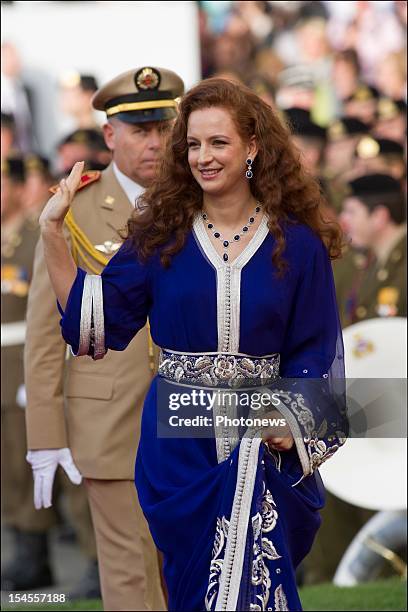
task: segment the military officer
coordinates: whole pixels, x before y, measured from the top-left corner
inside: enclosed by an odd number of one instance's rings
[[[33,490],[33,481],[30,468],[25,461],[26,441],[24,410],[26,401],[24,387],[23,352],[27,298],[31,278],[35,247],[39,236],[39,227],[36,219],[27,215],[25,208],[27,192],[27,160],[20,157],[10,157],[3,160],[1,201],[2,209],[2,262],[1,266],[2,308],[2,366],[1,370],[2,386],[2,468],[3,514],[4,524],[11,528],[13,539],[13,555],[11,561],[2,571],[2,590],[26,590],[54,585],[54,580],[48,547],[48,531],[58,523],[58,516],[52,507],[36,512],[32,504]],[[99,586],[96,564],[96,549],[86,496],[83,491],[72,485],[62,476],[57,483],[67,494],[71,518],[74,522],[82,549],[89,562],[86,581],[76,587],[84,598],[88,595],[98,596]],[[96,575],[91,581],[91,572]]]
[[[2,590],[16,587],[13,577],[18,564],[19,573],[23,572],[26,586],[43,586],[51,583],[51,573],[47,559],[46,542],[42,535],[43,528],[50,522],[46,510],[36,517],[30,512],[32,489],[32,477],[24,462],[25,450],[25,433],[22,391],[23,379],[23,350],[25,330],[25,314],[35,246],[38,239],[38,232],[25,223],[23,208],[25,171],[24,162],[21,157],[7,157],[2,160],[1,203],[2,230],[1,237],[1,292],[2,296],[1,319],[1,419],[2,459],[1,463],[2,501],[2,512],[3,524],[12,530],[14,557],[9,565],[4,568],[2,574]]]
[[[404,191],[401,182],[387,174],[367,174],[348,183],[350,191],[344,202],[341,220],[355,247],[369,249],[373,255],[372,264],[365,266],[353,295],[349,296],[351,300],[347,324],[351,324],[368,318],[392,316],[407,316],[406,297],[406,220]]]
[[[20,157],[7,157],[2,160],[1,203],[2,230],[1,237],[1,292],[2,296],[1,319],[1,417],[2,459],[1,463],[2,499],[2,516],[4,525],[12,529],[14,557],[9,565],[2,569],[2,589],[16,588],[16,584],[13,578],[17,571],[23,572],[26,588],[51,584],[51,572],[48,565],[46,545],[42,532],[49,524],[48,512],[44,510],[36,516],[30,511],[32,490],[32,477],[24,462],[25,448],[24,402],[22,397],[23,373],[23,350],[25,331],[25,314],[35,246],[38,239],[38,231],[25,222],[23,207],[25,171],[24,160]]]
[[[96,536],[103,601],[106,610],[160,610],[165,609],[156,552],[138,502],[134,481],[134,465],[139,435],[141,406],[152,375],[148,330],[143,328],[124,352],[112,352],[104,360],[94,361],[87,357],[65,359],[66,348],[60,334],[59,318],[43,255],[43,247],[41,241],[37,248],[28,308],[28,325],[25,358],[27,395],[28,458],[38,482],[43,478],[44,489],[37,488],[36,507],[51,505],[52,475],[60,461],[77,467],[86,484]],[[93,100],[94,109],[106,111],[107,121],[103,128],[106,142],[113,155],[113,161],[104,172],[86,172],[66,221],[67,231],[75,259],[82,268],[91,273],[99,273],[122,243],[118,231],[124,228],[138,197],[154,178],[165,134],[176,115],[177,99],[183,92],[183,82],[175,73],[161,68],[146,66],[120,75],[97,91]],[[64,402],[66,406],[66,422],[64,418]]]

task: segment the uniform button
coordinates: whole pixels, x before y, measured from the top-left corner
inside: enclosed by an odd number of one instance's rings
[[[361,270],[362,269],[366,266],[367,262],[367,258],[366,256],[361,254],[358,254],[354,256],[354,263],[357,269]]]
[[[388,277],[389,275],[388,270],[384,269],[380,269],[377,273],[377,278],[380,282],[385,281]]]
[[[356,316],[360,319],[364,318],[367,314],[367,308],[363,306],[359,306],[356,310]]]

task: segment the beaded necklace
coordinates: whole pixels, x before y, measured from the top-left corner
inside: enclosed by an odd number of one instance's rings
[[[254,213],[249,219],[247,223],[240,232],[235,234],[232,239],[227,239],[223,238],[222,234],[215,228],[213,223],[209,219],[207,213],[202,213],[201,215],[206,224],[208,229],[212,232],[213,236],[221,241],[222,241],[225,252],[223,254],[223,258],[224,262],[228,262],[229,256],[227,250],[231,243],[239,241],[242,236],[246,235],[250,228],[254,223],[257,216],[261,209],[260,205],[257,205]]]

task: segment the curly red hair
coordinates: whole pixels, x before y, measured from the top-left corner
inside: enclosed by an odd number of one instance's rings
[[[332,259],[340,257],[342,248],[342,234],[337,222],[325,220],[322,214],[325,204],[318,182],[305,171],[300,162],[300,154],[291,141],[289,129],[269,106],[244,85],[219,78],[210,78],[199,83],[184,96],[179,107],[179,113],[169,137],[156,180],[139,199],[139,211],[135,211],[128,222],[126,237],[131,239],[141,260],[145,261],[159,249],[162,265],[168,266],[173,255],[180,251],[192,226],[195,213],[202,209],[203,195],[201,188],[192,176],[188,161],[187,128],[189,115],[195,110],[211,107],[222,107],[230,112],[242,141],[247,143],[254,134],[259,148],[253,164],[253,177],[250,182],[251,191],[255,199],[261,203],[269,218],[269,229],[277,240],[272,259],[281,275],[286,265],[282,255],[285,248],[285,239],[282,227],[283,222],[297,222],[307,224],[323,240]]]

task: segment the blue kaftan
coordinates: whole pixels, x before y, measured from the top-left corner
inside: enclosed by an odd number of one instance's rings
[[[320,523],[319,509],[324,505],[324,491],[317,467],[345,441],[346,421],[341,392],[333,391],[344,375],[342,344],[331,267],[326,247],[307,225],[289,223],[284,226],[288,270],[282,278],[277,278],[271,257],[275,241],[269,231],[265,215],[247,246],[234,262],[226,264],[214,249],[199,214],[182,250],[173,257],[169,269],[162,268],[158,255],[142,265],[129,244],[125,243],[102,272],[105,349],[123,350],[149,318],[152,337],[157,346],[179,353],[222,353],[253,356],[280,354],[280,378],[277,385],[282,392],[282,413],[288,418],[296,443],[289,452],[272,452],[257,438],[246,438],[232,446],[226,455],[219,455],[214,439],[170,439],[157,436],[157,376],[153,381],[145,401],[135,475],[139,499],[157,547],[163,552],[170,610],[302,610],[295,583],[295,568],[309,551]],[[80,343],[80,316],[85,273],[79,268],[61,323],[63,336],[76,354]],[[326,389],[314,396],[315,386],[301,387],[306,378],[326,384]]]

